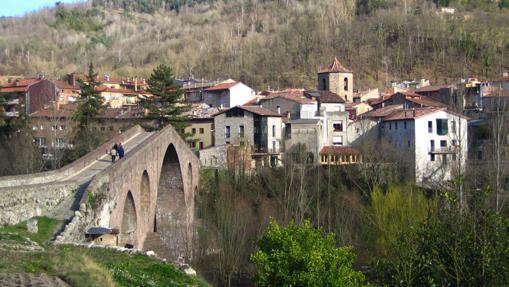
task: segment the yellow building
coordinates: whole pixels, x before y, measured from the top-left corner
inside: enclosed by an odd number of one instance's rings
[[[213,138],[213,133],[214,123],[213,118],[194,118],[189,121],[189,126],[185,128],[184,132],[192,135],[193,142],[190,143],[190,147],[194,150],[200,150],[214,146]]]
[[[320,152],[320,161],[321,165],[339,165],[358,164],[362,162],[362,156],[359,150],[351,147],[335,146],[324,146]]]

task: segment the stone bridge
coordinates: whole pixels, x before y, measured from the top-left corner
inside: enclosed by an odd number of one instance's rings
[[[84,242],[84,232],[90,227],[108,227],[119,231],[118,246],[130,246],[142,250],[153,250],[163,257],[171,259],[190,256],[194,222],[194,194],[198,187],[200,163],[198,159],[173,128],[169,126],[155,133],[145,132],[141,127],[137,126],[120,135],[68,166],[56,171],[31,175],[0,178],[0,223],[13,224],[37,215],[44,215],[68,220],[66,226],[56,238],[56,242]],[[126,149],[126,156],[112,164],[106,152],[116,142],[122,142]]]

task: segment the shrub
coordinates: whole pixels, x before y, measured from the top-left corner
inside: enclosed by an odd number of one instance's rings
[[[252,255],[251,260],[256,267],[257,273],[255,280],[258,286],[360,286],[364,284],[364,275],[352,269],[352,264],[355,257],[350,247],[335,247],[335,234],[324,235],[320,229],[313,228],[310,222],[306,220],[301,228],[291,223],[286,227],[279,226],[275,221],[271,221],[265,234],[258,244],[259,251]]]

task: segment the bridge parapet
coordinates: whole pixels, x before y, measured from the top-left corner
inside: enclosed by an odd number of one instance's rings
[[[117,135],[91,152],[71,163],[57,170],[37,173],[22,175],[0,177],[0,188],[11,187],[34,185],[49,183],[65,179],[84,169],[94,162],[99,158],[105,154],[105,152],[110,150],[115,143],[124,142],[136,135],[144,131],[142,127],[137,125],[122,133]]]

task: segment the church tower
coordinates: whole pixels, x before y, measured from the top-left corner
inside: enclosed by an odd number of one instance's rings
[[[353,102],[353,73],[342,65],[340,61],[335,57],[333,62],[326,68],[318,71],[318,90],[327,90],[335,93],[345,99],[346,102]]]

